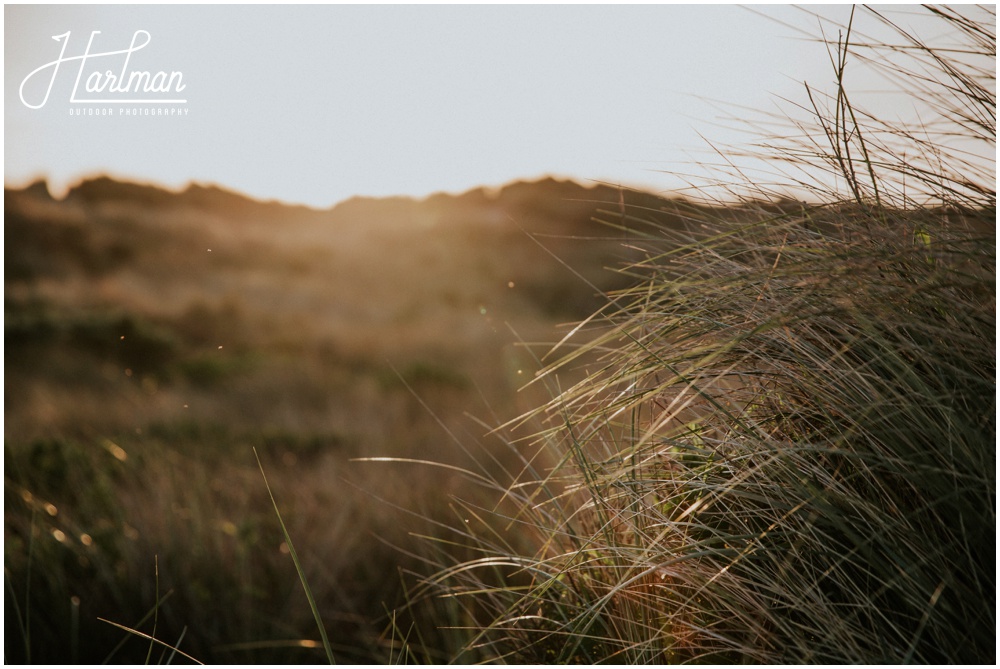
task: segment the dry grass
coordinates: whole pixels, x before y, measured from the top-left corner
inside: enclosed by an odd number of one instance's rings
[[[830,94],[807,88],[801,120],[764,119],[757,153],[773,166],[772,178],[704,183],[685,202],[549,182],[426,200],[350,201],[327,213],[257,204],[206,188],[175,195],[98,180],[58,203],[36,191],[5,194],[5,659],[16,662],[151,661],[171,654],[98,619],[113,620],[213,662],[312,662],[324,659],[313,613],[318,612],[337,661],[995,663],[995,21],[969,20],[959,9],[930,9],[965,50],[923,43],[902,30],[896,42],[860,43],[862,27],[894,28],[888,16],[866,10],[826,40],[839,84]],[[852,101],[847,75],[858,61],[872,63],[921,104],[920,125],[883,122]],[[269,498],[251,448],[257,448],[276,504]],[[584,319],[572,333],[556,324]]]
[[[454,536],[479,550],[477,560],[442,564],[437,574],[424,580],[421,597],[450,597],[462,603],[477,632],[465,648],[472,658],[530,662],[995,663],[995,22],[967,20],[961,10],[926,9],[965,49],[928,45],[901,30],[898,43],[856,44],[859,16],[827,42],[839,85],[828,97],[807,88],[812,123],[790,122],[797,131],[767,136],[765,156],[786,174],[820,175],[815,181],[721,184],[721,191],[749,197],[724,211],[677,207],[669,227],[654,209],[608,212],[608,222],[631,226],[647,258],[629,267],[638,285],[616,293],[596,322],[606,326],[541,373],[543,381],[580,365],[586,376],[523,420],[540,428],[520,449],[546,452],[547,459],[524,457],[524,469],[497,487],[501,501],[476,509],[489,529],[458,527]],[[852,103],[845,80],[856,53],[873,60],[886,51],[905,60],[878,60],[908,93],[936,108],[938,115],[913,128],[882,121]],[[512,552],[492,530],[516,526],[536,540],[530,552]],[[813,205],[777,197],[806,188]],[[886,15],[859,10],[867,21],[889,25]]]

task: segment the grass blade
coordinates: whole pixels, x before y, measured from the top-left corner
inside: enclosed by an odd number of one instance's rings
[[[280,526],[298,575],[317,625],[325,653],[330,664],[336,664],[330,643],[321,618],[315,599],[309,586],[293,543],[281,516],[278,506],[267,481],[265,472],[255,447],[253,451]]]
[[[136,636],[148,640],[152,643],[159,644],[184,657],[199,665],[205,664],[195,658],[180,650],[177,647],[160,640],[152,636],[112,621],[100,617],[97,619]]]

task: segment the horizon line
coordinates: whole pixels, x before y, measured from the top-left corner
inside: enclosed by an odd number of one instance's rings
[[[39,175],[17,179],[5,178],[4,190],[23,191],[41,184],[45,186],[46,191],[53,200],[62,202],[71,192],[86,183],[104,179],[120,184],[151,188],[180,196],[193,188],[214,189],[261,204],[276,204],[292,207],[300,207],[318,211],[330,210],[343,203],[356,199],[386,200],[391,199],[406,199],[421,201],[440,195],[456,197],[478,190],[497,193],[509,186],[519,184],[536,184],[546,181],[554,181],[560,183],[572,183],[586,189],[604,186],[669,198],[684,197],[683,194],[644,187],[639,185],[547,173],[531,177],[516,177],[499,184],[481,184],[458,190],[435,190],[422,195],[403,193],[372,195],[357,193],[332,202],[325,206],[275,197],[260,196],[216,181],[204,181],[190,178],[182,186],[176,186],[160,181],[116,175],[108,171],[90,173],[72,180],[62,189],[53,189],[50,175]]]

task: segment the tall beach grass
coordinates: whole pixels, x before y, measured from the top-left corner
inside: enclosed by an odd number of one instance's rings
[[[523,467],[495,485],[498,499],[492,508],[457,503],[460,525],[433,545],[462,544],[474,556],[457,562],[438,552],[438,571],[414,588],[412,602],[452,607],[452,626],[469,628],[471,637],[457,658],[533,662],[992,663],[996,661],[995,240],[995,13],[991,8],[922,9],[953,42],[925,42],[886,14],[860,9],[824,36],[837,84],[831,92],[805,87],[802,120],[793,114],[763,137],[753,155],[774,166],[774,182],[719,181],[694,194],[724,193],[739,200],[724,210],[680,203],[603,212],[605,223],[625,229],[646,258],[622,270],[635,278],[635,287],[614,293],[599,313],[560,348],[561,355],[535,382],[554,383],[562,369],[585,368],[586,378],[508,428],[535,425],[531,438],[510,439]],[[873,64],[922,110],[917,125],[883,120],[854,103],[849,84],[852,67]],[[865,29],[892,30],[896,38],[865,43]],[[533,550],[513,550],[507,534],[532,537]]]

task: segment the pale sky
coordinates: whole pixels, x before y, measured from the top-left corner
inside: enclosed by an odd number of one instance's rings
[[[778,97],[804,102],[803,79],[817,88],[832,89],[833,75],[824,45],[804,39],[787,22],[817,33],[818,22],[805,11],[785,6],[644,5],[640,6],[191,6],[8,6],[4,8],[5,183],[17,187],[44,175],[57,193],[84,177],[103,174],[182,189],[189,181],[213,183],[258,197],[326,207],[353,195],[427,195],[550,175],[637,185],[665,191],[681,183],[663,172],[682,171],[705,155],[705,138],[724,145],[745,140],[719,124],[726,113],[709,100],[741,108],[774,111]],[[59,58],[63,43],[51,38],[70,31],[63,57],[81,56],[96,29],[90,53],[127,49],[137,31],[148,32],[149,44],[131,54],[127,69],[122,54],[89,60],[76,93],[82,98],[91,71],[181,72],[184,104],[71,103],[80,59],[41,71],[24,86],[27,103],[38,105],[50,80],[52,90],[44,106],[33,110],[21,102],[21,84],[32,71]],[[178,109],[175,116],[124,116],[123,109]],[[846,22],[848,5],[808,8]],[[71,115],[107,108],[112,115]]]

